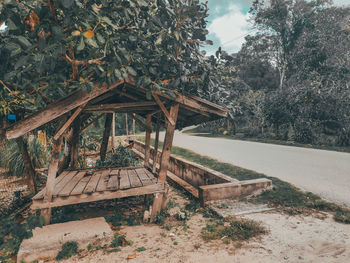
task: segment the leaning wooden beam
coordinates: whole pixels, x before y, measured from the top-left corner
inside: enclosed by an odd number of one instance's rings
[[[173,126],[174,124],[175,123],[173,119],[172,120],[168,111],[162,102],[156,94],[152,94],[152,95],[154,98],[156,102],[161,109],[164,114],[168,120]]]
[[[11,126],[6,129],[6,138],[9,139],[17,138],[25,134],[30,131],[35,129],[47,123],[80,106],[94,98],[106,92],[119,86],[124,83],[124,80],[121,80],[109,86],[104,84],[101,88],[96,84],[94,89],[92,89],[90,93],[81,90],[74,93],[65,98],[51,104],[42,110],[18,122]]]
[[[105,129],[103,135],[100,151],[100,157],[101,161],[104,161],[106,156],[107,151],[108,143],[109,138],[112,124],[112,118],[113,114],[106,114],[105,127]]]
[[[151,120],[152,116],[151,115],[147,115],[146,120],[146,124],[148,129],[146,130],[145,145],[145,151],[144,166],[146,167],[150,167],[149,161],[150,155],[150,148],[151,130],[152,125]]]
[[[86,104],[85,102],[83,105],[79,106],[67,121],[60,129],[56,134],[53,139],[56,140],[62,135],[71,124],[81,112],[85,106]]]
[[[157,121],[156,128],[156,132],[154,148],[153,160],[153,164],[152,171],[154,173],[156,172],[157,162],[158,151],[159,141],[160,122],[160,116],[158,116]]]
[[[102,114],[99,115],[94,118],[88,123],[83,127],[80,129],[80,132],[86,129],[87,128],[102,117],[104,115]]]
[[[170,116],[175,122],[173,126],[168,120],[166,132],[164,140],[163,149],[160,162],[160,170],[158,174],[158,182],[165,182],[166,180],[168,166],[170,157],[173,138],[176,125],[176,121],[178,116],[179,104],[177,104],[170,107]],[[166,201],[166,195],[159,193],[161,194],[156,194],[154,200],[152,208],[151,218],[151,222],[153,222],[156,216],[160,211],[163,205]]]
[[[146,130],[148,130],[148,126],[142,121],[134,114],[130,114],[133,119],[138,123]]]

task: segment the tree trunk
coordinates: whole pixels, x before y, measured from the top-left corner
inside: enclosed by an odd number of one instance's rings
[[[108,113],[107,115],[106,113],[105,128],[103,135],[100,151],[100,157],[101,161],[103,161],[105,160],[108,146],[108,142],[110,134],[112,123],[113,114],[112,113]]]
[[[36,185],[35,182],[36,175],[35,174],[35,170],[32,163],[31,159],[28,152],[27,145],[23,138],[24,137],[18,137],[17,139],[16,137],[16,142],[21,152],[23,160],[25,167],[25,172],[27,175],[27,183],[29,188],[31,192],[35,194],[37,191]]]

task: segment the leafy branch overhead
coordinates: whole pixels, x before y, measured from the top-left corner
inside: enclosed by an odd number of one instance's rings
[[[201,79],[193,76],[202,76],[206,72],[203,55],[199,50],[200,45],[206,41],[206,20],[208,9],[205,3],[195,0],[182,1],[174,0],[123,0],[119,1],[109,0],[92,1],[88,0],[27,0],[21,1],[5,0],[0,3],[0,23],[6,23],[7,29],[0,32],[0,114],[5,114],[20,108],[35,110],[77,89],[90,90],[97,83],[113,83],[120,79],[134,77],[137,84],[149,88],[198,90],[201,86]]]

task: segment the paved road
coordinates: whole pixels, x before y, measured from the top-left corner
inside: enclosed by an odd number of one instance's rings
[[[244,141],[201,137],[181,133],[177,131],[174,138],[174,145],[189,149],[202,155],[209,156],[223,162],[228,163],[260,172],[270,176],[277,177],[293,184],[304,190],[312,192],[321,196],[325,199],[350,207],[350,154],[338,152],[295,147]],[[161,140],[165,134],[161,134]]]

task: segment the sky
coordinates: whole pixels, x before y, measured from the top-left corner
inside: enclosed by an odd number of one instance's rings
[[[249,16],[248,12],[253,1],[254,0],[208,0],[209,13],[208,22],[209,35],[206,37],[214,42],[214,46],[207,46],[203,49],[207,52],[207,55],[213,55],[218,48],[220,46],[230,54],[239,51],[241,46],[244,42],[244,38],[247,34],[254,33],[254,31],[249,21]],[[350,0],[333,0],[334,4],[338,6],[350,6]]]

